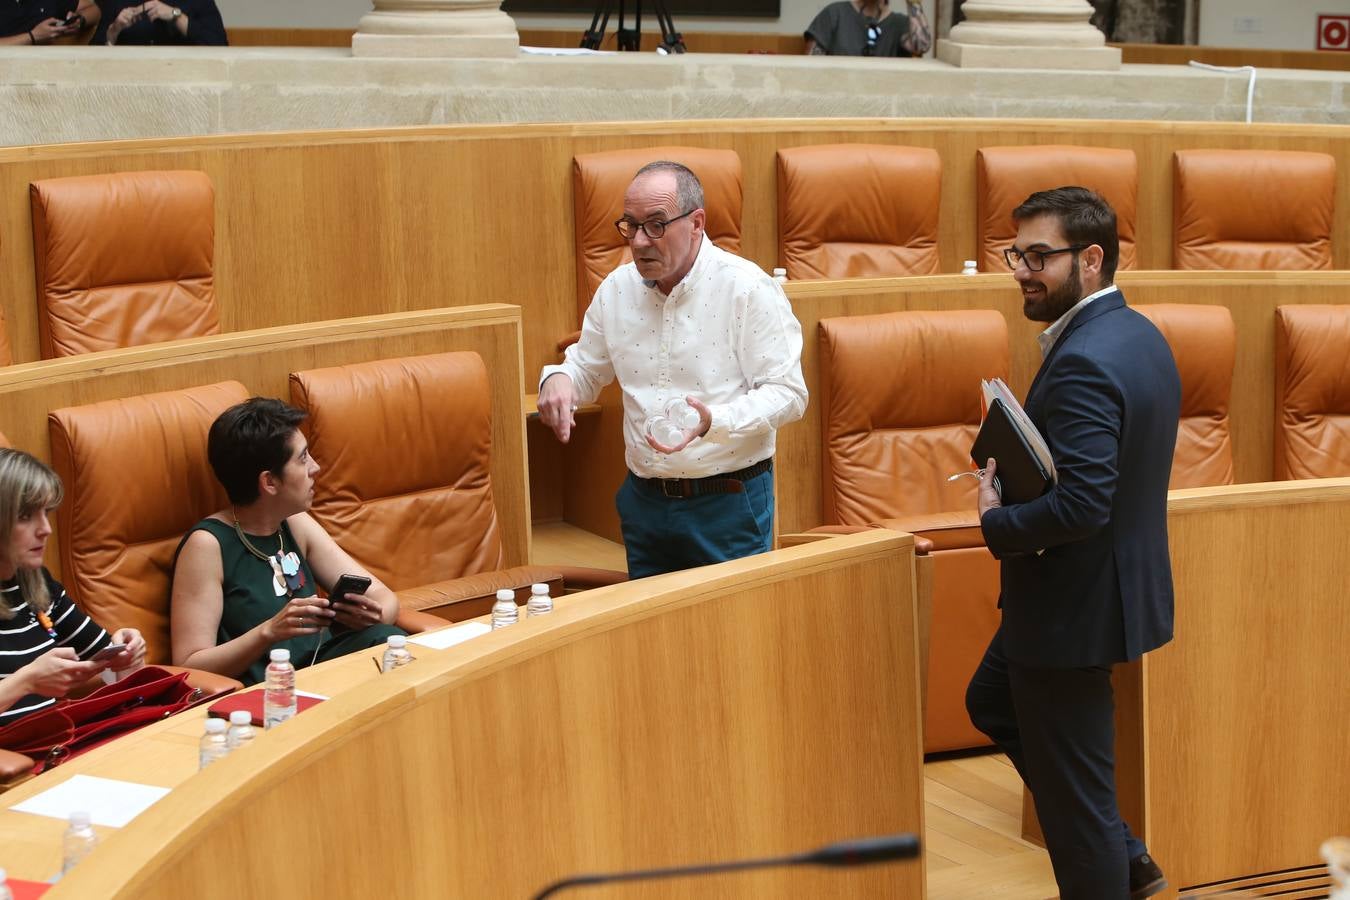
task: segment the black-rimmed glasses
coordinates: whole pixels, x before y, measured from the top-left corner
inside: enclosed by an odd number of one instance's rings
[[[1003,251],[1004,258],[1009,268],[1015,271],[1020,263],[1024,263],[1029,271],[1038,272],[1044,269],[1046,258],[1058,254],[1080,251],[1091,245],[1073,245],[1062,248],[1043,250],[1021,250],[1015,247],[1008,248]]]
[[[632,240],[637,234],[639,229],[644,232],[649,239],[654,240],[661,239],[669,225],[692,214],[698,209],[696,208],[667,220],[651,220],[639,223],[627,218],[622,218],[614,223],[617,230],[625,240]]]
[[[872,23],[867,26],[866,33],[866,43],[863,49],[863,56],[871,56],[875,55],[878,42],[881,35],[881,28],[877,23]]]

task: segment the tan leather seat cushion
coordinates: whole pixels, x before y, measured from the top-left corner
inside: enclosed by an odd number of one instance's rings
[[[985,147],[977,150],[977,242],[981,272],[1007,271],[1002,252],[1014,242],[1017,230],[1011,217],[1013,210],[1035,192],[1070,185],[1085,187],[1103,196],[1116,212],[1120,246],[1118,269],[1132,269],[1136,263],[1136,219],[1138,180],[1137,160],[1133,151],[1124,149],[1058,145]]]
[[[72,597],[105,628],[138,627],[148,643],[147,663],[163,664],[171,661],[169,634],[169,591],[173,554],[184,533],[197,521],[229,504],[207,461],[206,445],[209,426],[223,410],[250,397],[243,384],[231,381],[194,388],[146,395],[57,410],[48,416],[53,467],[65,485],[66,496],[56,515],[63,583]]]
[[[742,209],[742,171],[740,158],[735,151],[673,146],[610,151],[578,155],[573,161],[578,324],[601,281],[619,266],[631,260],[629,247],[612,224],[622,216],[624,194],[637,171],[647,163],[664,160],[680,163],[693,171],[703,185],[707,217],[706,234],[720,248],[733,253],[740,253]]]
[[[503,555],[489,472],[492,427],[487,370],[477,353],[457,352],[363,363],[294,373],[290,381],[292,403],[310,412],[304,426],[313,456],[323,468],[317,478],[312,514],[345,551],[396,591],[501,567]]]
[[[1331,236],[1335,191],[1335,160],[1329,154],[1297,151],[1203,149],[1176,151],[1174,158],[1174,229],[1173,268],[1183,269],[1303,270],[1331,268]]]
[[[1235,480],[1229,414],[1236,350],[1235,326],[1229,309],[1221,306],[1158,304],[1133,307],[1156,325],[1167,340],[1177,364],[1182,386],[1181,414],[1169,488],[1173,489],[1230,484]]]
[[[1350,476],[1350,306],[1333,305],[1279,306],[1276,311],[1276,367],[1275,478],[1292,479]]]
[[[880,520],[974,508],[973,478],[949,482],[946,476],[971,469],[969,450],[981,421],[980,379],[1008,376],[1009,358],[1006,324],[998,312],[982,310],[961,311],[915,311],[825,319],[820,322],[822,428],[824,441],[823,510],[826,524],[864,524]]]
[[[152,171],[48,179],[32,183],[30,192],[42,357],[62,356],[219,333],[213,274],[214,230],[214,192],[209,178],[200,171]]]
[[[779,242],[778,259],[791,279],[871,277],[936,274],[940,271],[937,244],[941,183],[941,159],[934,149],[867,144],[830,144],[784,149],[777,151]]]

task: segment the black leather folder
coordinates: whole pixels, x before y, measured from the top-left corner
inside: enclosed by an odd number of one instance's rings
[[[995,398],[991,403],[979,432],[972,446],[971,456],[976,465],[982,468],[990,457],[996,460],[996,488],[1004,504],[1026,503],[1046,493],[1052,485],[1052,478],[1033,450],[1031,445],[1001,401]]]

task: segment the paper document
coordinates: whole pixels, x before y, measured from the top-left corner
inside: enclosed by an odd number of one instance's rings
[[[445,649],[479,636],[489,633],[492,629],[488,624],[480,622],[467,622],[451,628],[442,629],[409,637],[406,642],[435,649]]]
[[[1026,414],[1022,406],[1013,393],[999,377],[988,380],[981,380],[984,410],[988,411],[994,399],[998,399],[1008,411],[1017,427],[1048,474],[1052,484],[1057,484],[1057,474],[1049,448],[1039,431]]]
[[[66,820],[72,811],[88,810],[93,824],[112,827],[121,827],[171,791],[167,788],[109,779],[81,774],[11,807],[14,810]]]

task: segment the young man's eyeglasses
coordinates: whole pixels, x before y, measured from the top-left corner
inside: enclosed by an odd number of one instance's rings
[[[1008,248],[1003,251],[1004,258],[1009,268],[1015,271],[1020,263],[1024,263],[1029,271],[1038,272],[1044,269],[1046,258],[1058,254],[1080,251],[1091,245],[1073,245],[1062,248],[1043,250],[1021,250],[1015,247]]]
[[[690,215],[698,209],[696,208],[667,220],[650,220],[639,223],[627,218],[618,219],[614,224],[621,236],[626,240],[632,240],[641,229],[649,239],[656,240],[661,238],[669,225]]]
[[[866,35],[866,43],[863,49],[863,56],[871,56],[875,55],[878,42],[881,35],[881,29],[878,24],[872,23],[867,26]]]

